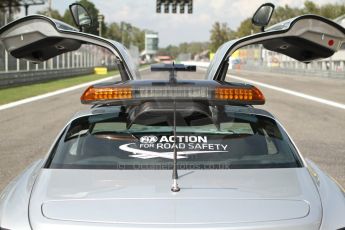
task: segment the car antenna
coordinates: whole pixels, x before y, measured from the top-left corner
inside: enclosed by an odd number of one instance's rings
[[[172,176],[173,182],[171,189],[172,192],[179,192],[180,190],[180,189],[177,182],[178,181],[177,162],[177,158],[176,135],[176,99],[174,95],[173,105],[174,105],[173,123],[174,127],[173,129],[174,141],[173,166],[173,172]],[[175,65],[173,61],[171,72],[170,70],[170,73],[169,80],[171,84],[175,84],[177,82],[175,68],[174,69]]]

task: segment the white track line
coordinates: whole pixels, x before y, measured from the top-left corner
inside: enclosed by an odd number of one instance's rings
[[[81,84],[67,88],[54,91],[49,93],[43,94],[37,96],[31,97],[13,102],[7,104],[1,105],[0,106],[0,111],[22,105],[28,103],[36,101],[50,97],[65,93],[79,89],[88,87],[88,86],[106,81],[111,80],[120,76],[119,74],[106,78]],[[149,69],[151,67],[145,67],[139,70],[140,71],[141,71]]]
[[[345,109],[345,104],[343,104],[336,102],[317,97],[305,94],[290,90],[275,86],[259,82],[240,77],[228,74],[227,75],[228,77],[245,82],[246,82],[263,87],[278,91],[295,96],[299,97],[316,102],[330,106],[342,109]]]
[[[6,104],[0,106],[0,111],[3,110],[11,108],[24,104],[47,98],[50,97],[65,93],[82,88],[85,88],[93,84],[101,83],[102,82],[113,79],[114,78],[119,76],[120,75],[115,75],[115,76],[102,79],[94,81],[81,84],[67,88],[58,90],[48,93],[42,94],[37,96],[31,97]]]

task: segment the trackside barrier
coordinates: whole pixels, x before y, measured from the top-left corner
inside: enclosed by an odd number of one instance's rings
[[[274,74],[291,75],[296,75],[310,77],[319,77],[330,78],[345,79],[345,72],[343,71],[338,71],[340,72],[328,70],[330,71],[326,71],[319,70],[305,69],[300,69],[280,68],[276,68],[272,67],[272,68],[260,66],[241,65],[240,69],[234,66],[234,68],[233,69],[229,69],[229,72],[234,73],[239,72],[257,72]],[[209,62],[184,61],[186,62],[182,62],[182,64],[189,65],[195,65],[204,69],[206,68],[207,69],[209,65]]]
[[[343,71],[322,70],[316,69],[317,70],[309,69],[300,69],[286,68],[282,68],[272,67],[272,68],[261,66],[241,65],[241,70],[238,71],[258,72],[274,74],[290,75],[294,75],[310,77],[319,77],[330,78],[345,79],[345,72]]]
[[[94,67],[107,67],[109,71],[117,68],[115,56],[107,49],[93,45],[84,44],[76,51],[64,53],[41,63],[35,64],[25,60],[16,59],[7,52],[0,43],[0,88],[5,88],[36,83],[81,75],[94,74]]]
[[[23,85],[27,85],[35,83],[45,82],[47,81],[76,76],[81,75],[93,74],[93,68],[74,68],[72,69],[57,69],[47,70],[25,71],[14,71],[4,72],[0,73],[0,88],[6,88]]]
[[[94,73],[97,75],[105,75],[109,72],[108,71],[107,67],[95,67],[94,69]]]

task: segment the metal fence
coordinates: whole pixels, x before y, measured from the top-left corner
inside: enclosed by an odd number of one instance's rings
[[[229,70],[232,72],[238,70],[238,71],[243,70],[268,73],[277,74],[277,73],[287,75],[293,75],[311,77],[321,77],[332,78],[345,79],[345,72],[343,71],[336,71],[331,69],[329,70],[325,70],[301,68],[291,68],[273,67],[269,67],[261,65],[242,65],[238,66],[234,65],[232,70]]]
[[[92,45],[83,45],[79,50],[63,54],[41,63],[36,64],[25,60],[16,59],[5,51],[3,46],[0,47],[0,88],[12,87],[25,84],[29,84],[61,78],[71,77],[73,76],[89,74],[93,72],[93,68],[97,66],[105,66],[111,69],[116,68],[115,61],[115,56],[110,53],[107,49]]]
[[[345,50],[343,49],[335,53],[332,57],[313,61],[307,64],[297,61],[285,55],[265,49],[262,45],[251,45],[240,48],[230,57],[230,69],[235,70],[239,70],[258,71],[268,73],[278,73],[288,75],[310,76],[345,79]]]
[[[93,68],[75,68],[73,69],[54,69],[48,70],[26,71],[22,71],[16,72],[16,71],[5,73],[0,73],[0,88],[5,88],[36,83],[40,83],[57,79],[66,78],[76,76],[89,74],[93,72]]]

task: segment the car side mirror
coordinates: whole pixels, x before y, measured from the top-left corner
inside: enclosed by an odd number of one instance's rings
[[[90,27],[92,24],[92,19],[86,9],[81,4],[77,3],[74,3],[69,6],[71,14],[75,23],[82,32],[85,27]]]
[[[252,18],[252,24],[256,25],[261,27],[261,31],[264,32],[264,28],[268,25],[273,14],[275,6],[271,3],[265,3],[259,7],[255,13]]]

